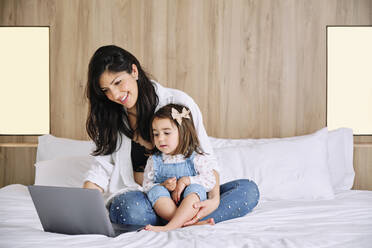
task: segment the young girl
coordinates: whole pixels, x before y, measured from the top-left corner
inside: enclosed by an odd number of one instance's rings
[[[214,164],[216,160],[211,158],[202,151],[195,129],[191,113],[185,106],[174,104],[168,104],[157,111],[152,119],[152,127],[151,138],[156,147],[152,156],[148,159],[144,174],[143,187],[156,213],[162,218],[170,222],[164,226],[157,226],[147,225],[145,229],[155,231],[166,231],[182,227],[184,223],[190,220],[196,215],[198,210],[192,206],[197,202],[207,200],[207,194],[214,186],[216,182],[213,172]],[[197,224],[215,224],[212,218]]]

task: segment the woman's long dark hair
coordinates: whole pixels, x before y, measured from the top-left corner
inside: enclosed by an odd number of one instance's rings
[[[151,141],[149,130],[151,126],[150,120],[158,103],[158,97],[156,94],[154,86],[142,68],[138,60],[129,52],[117,46],[111,45],[101,47],[95,52],[90,61],[88,71],[88,80],[86,90],[86,96],[89,101],[89,110],[86,125],[87,132],[90,138],[94,141],[96,148],[91,155],[109,155],[115,151],[117,144],[119,133],[122,133],[131,139],[136,131],[144,140]],[[129,74],[132,73],[132,66],[134,63],[137,67],[138,71],[138,78],[137,82],[138,88],[138,98],[136,103],[137,117],[137,126],[135,131],[129,126],[128,116],[123,106],[108,99],[104,92],[102,92],[99,82],[100,77],[104,71],[117,72],[125,71]],[[120,145],[116,148],[120,148],[122,140],[120,140]]]

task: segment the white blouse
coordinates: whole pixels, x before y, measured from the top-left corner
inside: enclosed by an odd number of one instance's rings
[[[194,165],[197,175],[195,176],[190,176],[190,184],[199,184],[203,186],[206,190],[208,192],[212,190],[216,182],[213,170],[217,166],[217,161],[214,156],[195,154],[193,161]],[[152,156],[148,158],[146,166],[144,173],[143,188],[146,193],[154,186],[159,184],[154,182],[154,165],[153,158]],[[175,155],[170,155],[162,154],[162,159],[164,163],[178,163],[183,162],[187,159],[181,154]]]

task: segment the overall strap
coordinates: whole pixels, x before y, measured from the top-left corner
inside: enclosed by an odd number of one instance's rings
[[[196,154],[196,152],[193,152],[190,157],[185,160],[187,161],[185,161],[194,175],[198,174],[196,172],[196,171],[194,163],[194,158]]]
[[[153,163],[154,170],[155,174],[158,169],[160,165],[161,166],[163,163],[162,156],[161,152],[160,154],[156,154],[152,155],[153,160],[154,164]]]

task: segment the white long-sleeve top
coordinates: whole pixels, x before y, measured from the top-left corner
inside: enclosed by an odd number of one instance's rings
[[[206,190],[208,192],[212,190],[216,182],[215,177],[212,170],[216,167],[217,161],[213,156],[203,155],[196,153],[193,159],[194,166],[195,172],[196,170],[197,175],[193,176],[189,176],[191,184],[199,184],[203,186]],[[154,161],[152,155],[147,161],[146,167],[144,171],[144,175],[143,186],[144,191],[147,192],[154,186],[160,184],[154,182],[155,178],[154,165]],[[163,163],[167,164],[168,163],[178,163],[183,162],[187,159],[181,154],[175,155],[167,155],[163,153],[162,156]]]
[[[121,194],[125,192],[138,190],[143,191],[142,187],[134,181],[132,161],[131,160],[131,140],[123,134],[119,134],[117,145],[118,148],[121,140],[123,142],[118,150],[110,155],[102,156],[95,156],[95,160],[87,174],[84,181],[90,181],[100,186],[104,191],[104,197],[108,205],[114,196]],[[159,101],[155,111],[164,106],[171,103],[181,104],[187,106],[191,111],[201,147],[205,153],[207,153],[213,156],[213,150],[203,124],[202,114],[198,106],[190,96],[179,90],[164,87],[154,81],[153,82]],[[214,170],[219,171],[216,163]]]

